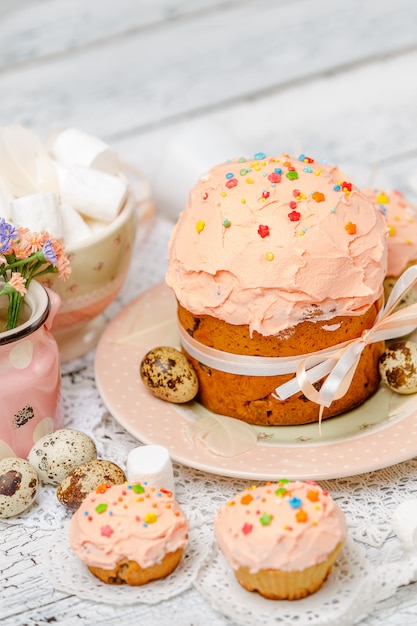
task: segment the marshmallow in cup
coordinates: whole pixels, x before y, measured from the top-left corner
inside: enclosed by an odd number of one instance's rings
[[[0,176],[0,218],[4,218],[7,222],[11,219],[10,204],[11,198]]]
[[[110,148],[110,146],[98,138],[75,128],[68,128],[52,135],[48,142],[49,150],[52,156],[66,167],[77,165],[102,171],[112,175],[116,175],[120,169],[119,159],[116,152]]]
[[[164,446],[158,445],[145,445],[137,447],[130,451],[127,458],[126,469],[127,478],[130,483],[141,482],[157,489],[163,488],[174,493],[174,479],[172,466],[168,450]]]
[[[35,194],[23,196],[15,199],[10,202],[10,208],[11,218],[15,226],[25,227],[32,231],[36,232],[47,231],[57,239],[62,239],[64,234],[62,217],[55,192],[43,192]]]
[[[127,180],[123,177],[110,175],[95,169],[74,165],[67,169],[64,174],[62,166],[58,167],[61,186],[61,202],[72,206],[84,216],[108,223],[114,220],[119,213],[126,199],[128,188]]]

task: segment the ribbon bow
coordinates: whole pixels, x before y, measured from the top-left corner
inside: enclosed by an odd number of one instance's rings
[[[361,336],[316,352],[289,357],[268,357],[241,355],[224,352],[199,343],[195,340],[178,324],[181,343],[189,354],[207,366],[224,372],[252,376],[272,376],[291,373],[296,373],[293,378],[275,389],[272,396],[279,400],[284,400],[301,391],[307,398],[320,406],[319,422],[325,407],[329,407],[333,401],[345,395],[351,383],[364,348],[369,344],[406,335],[417,328],[417,303],[394,311],[399,301],[417,280],[417,264],[408,268],[398,279],[384,307],[379,311],[373,327],[364,331]],[[314,383],[325,378],[319,391],[314,387]]]
[[[279,399],[284,400],[300,391],[310,400],[320,405],[320,418],[325,407],[329,407],[333,401],[345,395],[351,383],[362,353],[366,346],[373,343],[406,335],[417,328],[417,303],[405,307],[394,312],[395,308],[400,300],[417,280],[417,265],[408,268],[397,281],[385,305],[378,314],[373,327],[364,331],[361,336],[338,345],[324,351],[313,353],[300,360],[297,367],[295,378],[276,388],[273,395]],[[315,388],[313,383],[327,376],[319,391]],[[319,355],[321,361],[316,364]]]

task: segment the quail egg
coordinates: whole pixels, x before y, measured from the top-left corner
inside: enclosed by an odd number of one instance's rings
[[[80,431],[72,429],[60,429],[43,437],[36,442],[30,451],[28,457],[28,461],[37,471],[40,481],[45,484],[59,485],[67,474],[75,468],[85,462],[93,460],[97,457],[96,445],[88,435]]]
[[[71,509],[77,509],[85,498],[90,492],[95,491],[101,484],[109,485],[122,484],[127,480],[124,471],[116,464],[107,460],[100,460],[96,459],[82,464],[67,474],[59,486],[56,494],[59,502]]]
[[[37,474],[35,470],[29,462],[24,459],[13,457],[0,459],[0,518],[8,518],[20,514],[31,506],[35,499],[37,493],[39,482]]]
[[[379,362],[379,368],[382,380],[386,385],[394,391],[401,394],[411,394],[417,392],[417,344],[411,341],[398,341],[389,345],[381,356]]]
[[[175,348],[163,346],[152,349],[144,356],[140,365],[140,374],[144,383],[151,392],[160,399],[175,403],[184,403],[193,399],[196,395],[198,391],[198,379],[195,370],[190,362],[184,354]]]

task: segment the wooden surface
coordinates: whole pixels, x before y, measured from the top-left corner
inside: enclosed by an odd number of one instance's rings
[[[174,190],[175,204],[170,204],[162,193],[161,166],[173,142],[184,136],[192,147],[196,160],[205,160],[212,139],[205,132],[208,123],[232,145],[236,141],[249,155],[258,151],[303,153],[337,163],[360,184],[382,184],[399,189],[417,202],[417,3],[413,0],[352,0],[344,2],[333,0],[133,0],[38,0],[0,0],[0,125],[19,122],[44,137],[57,128],[73,126],[99,136],[115,147],[123,158],[139,168],[152,183],[158,212],[175,216],[186,196],[183,183],[189,172],[178,172],[178,190]],[[0,590],[8,605],[6,626],[55,622],[68,624],[115,623],[119,619],[115,608],[95,622],[95,607],[36,583],[41,574],[39,555],[44,535],[31,530],[31,540],[40,539],[29,555],[25,552],[27,530],[18,526],[2,531],[0,550],[14,557],[9,587]],[[385,604],[379,615],[381,624],[417,624],[415,592],[409,586]],[[184,614],[162,624],[205,625],[204,618]],[[141,624],[154,624],[154,614],[142,615]],[[135,623],[135,610],[125,613],[125,623]]]

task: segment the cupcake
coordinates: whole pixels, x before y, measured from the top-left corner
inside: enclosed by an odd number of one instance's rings
[[[294,158],[284,155],[275,158],[256,153],[254,159],[235,159],[217,166],[199,180],[190,193],[188,204],[180,215],[169,242],[166,281],[176,295],[181,345],[196,370],[199,381],[199,401],[211,411],[261,425],[301,424],[320,420],[320,406],[299,392],[281,401],[274,390],[293,377],[294,373],[252,373],[253,357],[301,357],[360,336],[374,324],[382,299],[387,253],[387,227],[383,217],[368,197],[335,167],[320,163],[304,155]],[[365,347],[350,386],[343,396],[324,409],[323,418],[330,417],[360,405],[379,388],[378,360],[384,347],[381,342]],[[251,363],[247,371],[236,370],[236,360]],[[207,353],[214,349],[216,360],[207,360]]]
[[[396,190],[388,194],[380,188],[374,188],[364,190],[368,197],[372,200],[387,222],[389,236],[387,245],[388,249],[387,274],[384,283],[385,295],[387,298],[398,278],[409,266],[417,263],[417,207],[407,201],[402,193]],[[412,302],[416,301],[414,289]]]
[[[104,583],[115,584],[143,585],[150,581],[166,577],[177,567],[188,539],[188,523],[182,511],[170,492],[163,489],[150,488],[139,483],[109,486],[103,485],[88,495],[71,519],[70,532],[70,543],[75,553],[87,566],[92,573]]]
[[[281,480],[275,483],[249,488],[238,494],[230,501],[220,507],[215,518],[215,537],[218,545],[240,584],[249,591],[256,591],[267,599],[292,600],[300,599],[317,591],[325,581],[342,549],[348,531],[343,512],[327,493],[313,481],[297,482]]]

